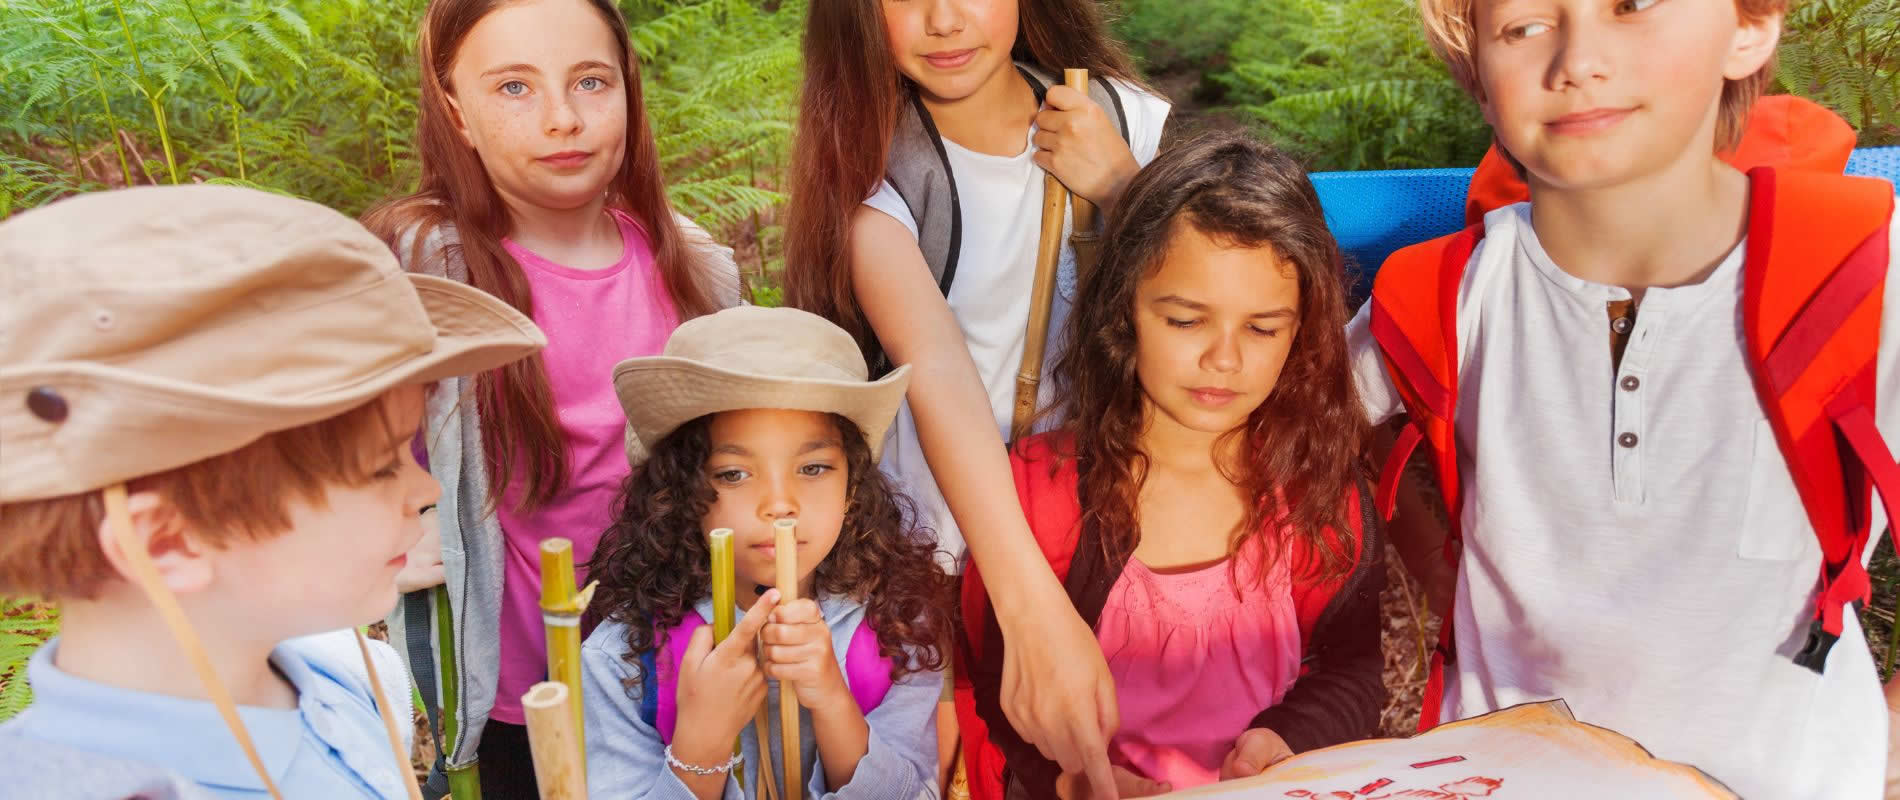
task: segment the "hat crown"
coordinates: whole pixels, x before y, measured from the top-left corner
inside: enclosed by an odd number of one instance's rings
[[[21,214],[0,227],[0,272],[7,288],[0,300],[0,369],[92,362],[202,386],[252,390],[293,397],[334,388],[375,369],[430,351],[435,328],[390,249],[351,218],[315,203],[235,186],[196,185],[139,188],[82,195]]]
[[[721,370],[777,378],[861,382],[868,379],[868,366],[857,343],[842,329],[822,317],[799,309],[740,306],[688,321],[675,330],[664,350],[665,356],[691,360]]]

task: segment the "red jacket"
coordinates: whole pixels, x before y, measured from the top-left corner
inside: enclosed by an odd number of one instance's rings
[[[1383,697],[1379,596],[1385,581],[1384,544],[1369,493],[1362,488],[1348,498],[1354,566],[1343,578],[1319,580],[1314,575],[1318,555],[1302,540],[1296,540],[1291,555],[1294,600],[1301,629],[1302,674],[1280,703],[1257,714],[1249,727],[1267,727],[1279,734],[1296,753],[1376,734]],[[997,621],[990,609],[980,573],[972,564],[963,579],[961,603],[963,638],[957,649],[956,703],[972,800],[1000,800],[1005,797],[1054,798],[1053,783],[1061,770],[1015,733],[999,708],[1004,646]],[[1012,451],[1011,462],[1020,502],[1041,550],[1085,622],[1093,627],[1127,562],[1109,563],[1096,531],[1081,525],[1077,465],[1069,435],[1045,434],[1021,440]]]

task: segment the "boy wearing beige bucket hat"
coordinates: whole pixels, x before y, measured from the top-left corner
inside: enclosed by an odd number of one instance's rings
[[[537,351],[546,340],[527,318],[490,296],[451,281],[405,274],[382,242],[350,219],[315,204],[243,188],[197,186],[135,189],[79,196],[0,223],[0,593],[35,595],[61,604],[63,633],[36,653],[27,669],[36,702],[0,729],[0,748],[51,748],[89,753],[110,764],[164,767],[213,797],[398,798],[416,793],[397,727],[409,728],[404,678],[392,651],[360,640],[338,656],[334,633],[380,619],[396,602],[395,576],[421,532],[418,514],[440,491],[411,455],[426,383],[504,365]],[[121,797],[89,771],[9,776],[25,796]]]

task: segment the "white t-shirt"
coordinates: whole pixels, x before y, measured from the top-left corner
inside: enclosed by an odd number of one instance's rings
[[[1888,724],[1880,683],[1857,617],[1851,613],[1821,675],[1795,664],[1815,604],[1821,552],[1752,384],[1741,342],[1742,244],[1702,284],[1646,291],[1619,370],[1612,367],[1607,301],[1631,299],[1627,290],[1574,278],[1551,262],[1532,228],[1528,203],[1488,213],[1485,235],[1463,278],[1458,304],[1459,387],[1456,420],[1465,540],[1455,600],[1456,662],[1446,681],[1442,720],[1455,720],[1526,702],[1562,697],[1580,720],[1629,735],[1660,758],[1696,765],[1746,798],[1877,798],[1884,776]],[[1900,268],[1885,283],[1875,422],[1889,442],[1900,442]],[[1347,329],[1356,376],[1372,420],[1399,413],[1402,404],[1380,364],[1364,306]],[[1874,531],[1886,525],[1876,502]],[[1891,251],[1900,257],[1900,224]]]
[[[1008,157],[973,152],[947,139],[942,140],[960,198],[962,234],[956,273],[947,298],[986,389],[999,432],[1007,439],[1013,410],[1016,374],[1021,366],[1038,242],[1045,173],[1034,162],[1033,126],[1024,132],[1024,150]],[[950,559],[961,561],[964,541],[926,462],[910,407],[906,400],[886,441],[881,468],[916,503],[921,524],[934,530]],[[1156,154],[1170,106],[1167,101],[1116,79],[1115,85],[1126,113],[1131,152],[1145,166]],[[1066,319],[1075,293],[1074,257],[1066,227],[1045,355],[1041,399],[1046,405],[1052,383],[1047,377],[1061,348]],[[897,219],[915,236],[918,229],[904,200],[887,181],[864,203]]]

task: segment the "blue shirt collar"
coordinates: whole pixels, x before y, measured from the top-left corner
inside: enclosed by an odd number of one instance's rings
[[[161,765],[195,781],[213,786],[262,791],[265,787],[213,703],[113,687],[69,675],[52,664],[60,641],[55,637],[34,655],[27,668],[35,699],[25,716],[33,737],[63,742],[90,751]],[[300,747],[304,727],[302,706],[332,688],[295,651],[280,646],[271,654],[271,662],[298,691],[300,709],[286,710],[241,706],[237,710],[272,780],[281,784]]]

